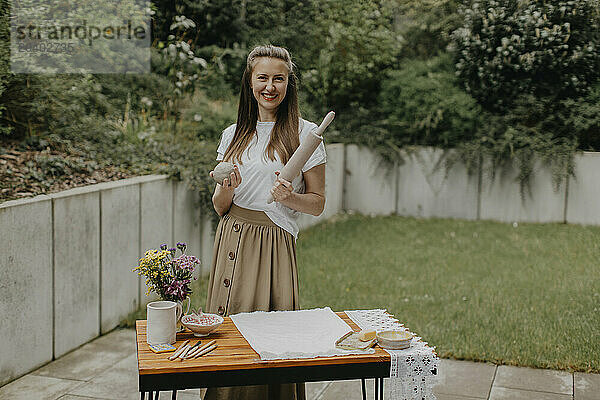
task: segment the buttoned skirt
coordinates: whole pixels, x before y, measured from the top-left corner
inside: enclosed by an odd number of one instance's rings
[[[225,316],[241,312],[287,310],[299,310],[298,282],[295,241],[293,235],[273,223],[264,212],[246,209],[233,204],[230,209],[220,220],[216,230],[206,307],[206,311]],[[208,389],[205,399],[304,399],[304,384],[285,384]]]

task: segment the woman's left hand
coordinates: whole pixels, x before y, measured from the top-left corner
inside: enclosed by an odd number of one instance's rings
[[[277,178],[272,188],[271,189],[271,193],[273,197],[274,201],[281,202],[287,199],[292,196],[293,188],[291,183],[279,177],[280,172],[276,171]]]

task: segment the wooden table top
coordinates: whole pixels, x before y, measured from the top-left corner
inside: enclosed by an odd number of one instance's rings
[[[197,338],[189,331],[182,332],[177,334],[175,348],[188,339],[193,344],[200,339],[203,344],[215,339],[218,347],[210,353],[195,359],[169,361],[168,357],[174,353],[155,353],[150,350],[146,341],[146,320],[136,320],[136,331],[138,366],[140,378],[144,375],[210,372],[272,368],[277,368],[307,366],[319,366],[357,364],[390,363],[390,355],[376,345],[374,354],[336,356],[332,357],[321,357],[306,359],[291,359],[262,361],[237,329],[229,317],[226,317],[223,324],[214,332],[207,337]],[[337,313],[354,331],[360,331],[357,325],[342,312]]]

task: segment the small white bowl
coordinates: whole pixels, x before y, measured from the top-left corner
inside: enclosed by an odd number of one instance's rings
[[[194,333],[194,336],[199,337],[207,336],[219,327],[223,323],[224,319],[220,316],[215,314],[204,313],[199,316],[192,314],[185,315],[181,319],[182,324],[187,328]],[[213,321],[203,322],[198,319],[203,317],[203,316]]]
[[[377,332],[377,341],[380,346],[387,349],[404,349],[410,347],[411,340],[413,336],[410,332],[394,331],[388,330],[388,331]]]

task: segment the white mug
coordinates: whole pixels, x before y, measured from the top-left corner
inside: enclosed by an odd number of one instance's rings
[[[155,301],[147,304],[147,343],[152,345],[159,344],[173,344],[176,340],[176,324],[182,313],[182,308],[180,304],[170,301]]]

